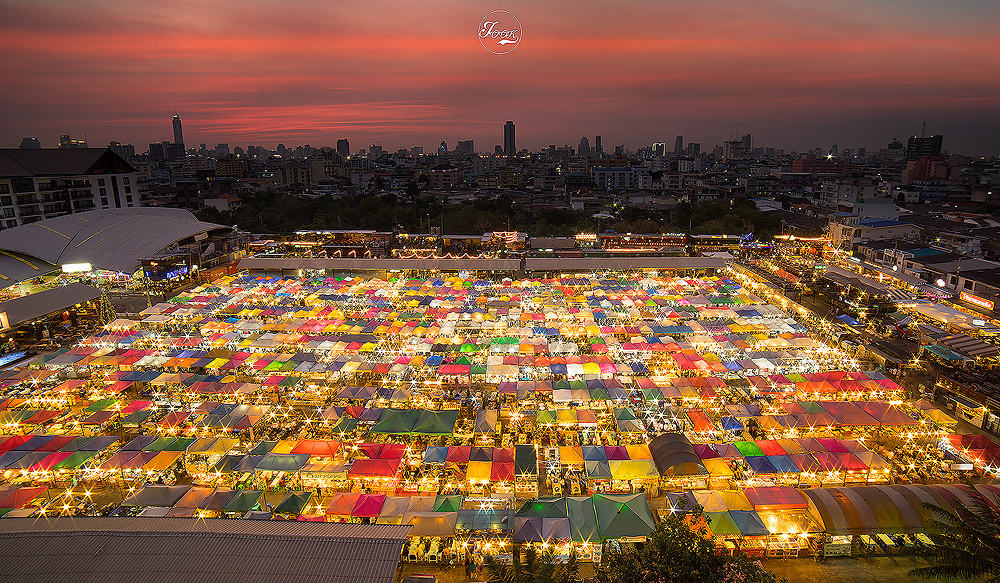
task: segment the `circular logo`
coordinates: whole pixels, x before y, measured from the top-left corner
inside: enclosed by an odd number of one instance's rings
[[[511,52],[519,44],[521,37],[521,26],[519,20],[511,13],[504,10],[495,10],[484,16],[479,26],[478,37],[483,47],[490,52],[496,54],[505,54]]]

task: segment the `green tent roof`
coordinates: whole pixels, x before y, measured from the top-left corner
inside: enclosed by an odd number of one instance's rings
[[[257,505],[263,492],[262,490],[240,490],[226,505],[223,510],[225,512],[234,512],[245,513],[254,509]]]
[[[566,498],[558,497],[542,498],[531,500],[526,500],[516,512],[514,516],[521,517],[563,518],[568,517]]]
[[[275,513],[296,514],[301,514],[309,502],[313,494],[313,491],[288,491],[285,495],[274,509]]]
[[[93,451],[76,451],[55,466],[56,469],[76,469],[83,465],[86,461],[95,456],[99,452]]]
[[[461,495],[437,495],[431,511],[438,512],[456,512],[461,509],[463,498]]]
[[[740,530],[728,512],[707,512],[703,514],[709,523],[709,527],[713,534],[718,535],[727,535],[731,534],[740,535],[742,534]]]
[[[255,471],[271,471],[292,472],[300,470],[308,461],[310,456],[307,454],[281,454],[267,453],[257,465]]]
[[[636,536],[646,536],[656,527],[643,493],[628,495],[606,495],[598,494],[593,497],[596,514],[602,538],[607,539]]]
[[[600,542],[601,538],[593,498],[589,497],[571,497],[566,499],[567,511],[570,523],[571,539],[575,542]]]
[[[740,452],[744,457],[751,456],[761,456],[765,455],[761,448],[756,443],[748,441],[735,441],[733,444]]]

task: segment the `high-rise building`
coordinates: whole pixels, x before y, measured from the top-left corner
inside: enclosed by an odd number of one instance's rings
[[[36,138],[32,137],[24,137],[21,143],[19,149],[41,149],[41,144]]]
[[[149,148],[148,152],[151,159],[158,162],[180,159],[184,157],[184,151],[180,145],[170,142],[154,142],[149,144]]]
[[[591,155],[590,147],[588,138],[585,136],[583,136],[580,141],[579,147],[578,151],[580,156],[587,157]]]
[[[651,154],[654,156],[665,156],[665,143],[661,142],[654,142],[651,147]]]
[[[135,147],[131,144],[123,144],[117,141],[110,141],[108,148],[124,160],[131,161],[135,154]]]
[[[336,148],[338,153],[344,160],[350,156],[350,148],[348,139],[338,139]]]
[[[441,154],[446,154],[448,153],[448,149],[446,141],[441,141],[438,149],[438,153]]]
[[[742,149],[749,153],[752,149],[752,139],[751,134],[744,134],[742,137]]]
[[[175,113],[172,119],[173,135],[174,139],[174,143],[180,144],[182,149],[184,144],[181,121],[177,113]]]
[[[457,142],[457,152],[460,154],[473,154],[475,151],[474,144],[474,140],[465,140]]]
[[[683,136],[677,136],[675,140],[674,154],[683,154]]]
[[[87,148],[87,144],[86,140],[82,140],[72,139],[69,134],[64,134],[60,136],[59,144],[59,148]]]
[[[595,152],[596,156],[600,157],[603,155],[602,138],[599,134],[595,138]]]
[[[2,227],[9,228],[59,216],[102,208],[143,207],[147,197],[141,190],[140,175],[134,167],[107,148],[82,149],[76,147],[74,152],[68,152],[66,148],[46,148],[29,152],[19,149],[0,149],[0,192],[15,194],[0,198],[3,208]]]
[[[906,158],[909,161],[917,160],[923,157],[934,157],[941,156],[943,139],[943,135],[933,135],[926,137],[920,137],[914,136],[909,138],[907,145]]]
[[[513,121],[507,120],[504,126],[504,154],[508,157],[512,157],[516,155],[515,127]]]

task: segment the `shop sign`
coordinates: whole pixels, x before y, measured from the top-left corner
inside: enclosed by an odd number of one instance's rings
[[[965,292],[961,292],[960,297],[962,300],[974,305],[981,307],[988,310],[994,310],[994,302],[979,297]]]

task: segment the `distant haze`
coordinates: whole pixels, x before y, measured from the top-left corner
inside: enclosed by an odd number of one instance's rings
[[[115,139],[145,151],[150,141],[173,139],[170,120],[176,109],[183,121],[186,145],[335,145],[337,138],[349,138],[353,151],[379,142],[387,151],[419,144],[430,151],[443,141],[474,139],[477,151],[490,151],[502,141],[504,120],[516,121],[518,149],[578,143],[581,136],[601,135],[605,151],[624,143],[631,149],[662,140],[671,148],[676,135],[701,143],[703,150],[744,133],[754,134],[754,144],[787,149],[884,147],[898,131],[899,139],[922,132],[944,134],[944,149],[968,155],[1000,154],[1000,3],[993,0],[785,0],[670,0],[483,2],[466,0],[341,2],[334,0],[173,0],[166,2],[127,0],[0,0],[0,43],[4,84],[0,96],[0,145],[16,148],[23,136],[36,136],[44,147],[55,147],[62,132],[100,147]],[[501,8],[515,14],[523,27],[521,43],[510,54],[492,55],[481,47],[476,31],[484,14]]]

